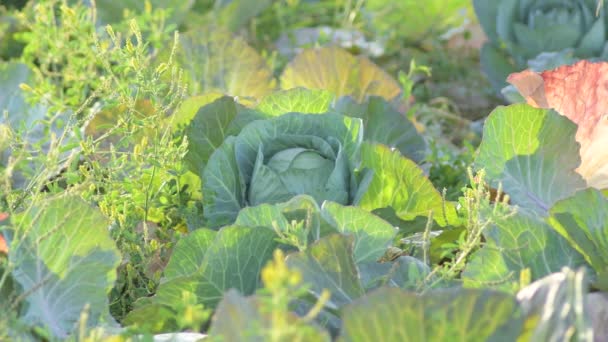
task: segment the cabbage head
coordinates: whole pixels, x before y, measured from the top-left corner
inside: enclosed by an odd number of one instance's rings
[[[358,165],[360,149],[363,138],[362,120],[335,114],[309,114],[291,113],[272,118],[254,121],[245,126],[237,135],[227,137],[211,156],[203,171],[203,202],[207,223],[211,228],[233,223],[241,208],[266,203],[278,203],[287,201],[295,196],[304,194],[312,196],[319,204],[327,200],[345,205],[352,204],[363,189],[354,170]]]
[[[531,67],[531,61],[543,61],[548,64],[546,68],[536,65],[535,71],[542,71],[555,66],[553,61],[538,56],[552,56],[545,53],[567,52],[554,55],[565,63],[573,62],[579,59],[600,59],[605,60],[608,55],[607,34],[608,22],[605,6],[598,8],[597,0],[473,0],[475,12],[489,40],[482,49],[481,56],[482,67],[496,88],[500,89],[506,85],[506,77],[511,73]],[[568,57],[564,61],[564,54]]]

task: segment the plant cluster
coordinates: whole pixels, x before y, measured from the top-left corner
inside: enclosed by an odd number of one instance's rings
[[[513,85],[525,103],[497,107],[485,119],[482,126],[461,115],[456,104],[433,92],[431,68],[402,60],[394,45],[405,42],[422,52],[432,45],[447,49],[445,30],[456,30],[472,9],[464,2],[370,1],[128,1],[124,2],[48,0],[13,4],[0,12],[0,25],[9,24],[0,34],[0,251],[0,319],[0,340],[33,341],[133,341],[170,338],[176,340],[269,341],[487,341],[593,340],[601,336],[602,316],[592,309],[607,300],[608,281],[608,144],[607,98],[608,64],[582,61],[572,65],[513,73],[543,52],[574,46],[580,58],[599,54],[605,44],[603,8],[592,1],[474,1],[475,9],[490,39],[481,52],[482,64]],[[410,67],[395,78],[381,67],[382,62]],[[564,45],[552,45],[559,34],[573,38]],[[487,63],[487,55],[513,57]],[[404,22],[412,10],[424,13]],[[493,15],[499,17],[497,30],[492,30]]]

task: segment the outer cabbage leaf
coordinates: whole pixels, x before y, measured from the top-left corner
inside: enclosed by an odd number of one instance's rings
[[[398,151],[393,151],[383,145],[364,143],[362,147],[362,157],[361,168],[367,168],[374,171],[373,178],[368,186],[367,190],[356,203],[364,209],[371,210],[381,209],[390,207],[401,220],[412,220],[419,216],[426,217],[432,210],[434,221],[443,226],[456,219],[455,207],[449,202],[444,203],[440,194],[426,177],[421,169],[412,161],[403,157]]]
[[[558,233],[565,237],[576,250],[583,255],[588,263],[599,273],[604,272],[608,272],[608,198],[600,192],[594,189],[588,189],[577,193],[573,196],[557,203],[550,211],[550,215],[549,222]]]
[[[202,95],[189,97],[183,100],[180,105],[166,120],[167,124],[178,129],[185,127],[190,123],[197,113],[199,109],[217,100],[223,96],[220,92],[210,92]]]
[[[116,270],[121,258],[115,244],[108,231],[109,222],[98,210],[94,209],[76,197],[62,197],[42,202],[26,212],[15,223],[15,238],[12,242],[9,254],[9,260],[15,267],[12,274],[15,281],[20,284],[24,292],[29,294],[24,298],[28,305],[24,310],[22,319],[28,323],[47,327],[56,338],[67,338],[79,324],[83,310],[87,309],[88,319],[84,323],[88,327],[96,326],[102,322],[113,322],[108,310],[108,293],[112,287],[116,278]]]
[[[217,232],[209,229],[199,229],[192,233],[188,236],[179,240],[173,249],[170,260],[164,270],[163,274],[162,283],[166,282],[179,277],[190,275],[198,271],[205,259],[205,255],[217,237]]]
[[[588,185],[599,189],[608,188],[608,133],[608,89],[604,86],[608,81],[608,62],[592,63],[588,61],[581,61],[571,66],[563,66],[556,69],[537,73],[529,70],[509,76],[508,81],[513,84],[532,106],[543,108],[552,108],[577,124],[576,141],[580,143],[581,164],[577,170],[586,180]]]
[[[127,321],[131,324],[145,324],[146,320],[155,319],[152,315],[158,312],[150,309],[162,307],[174,310],[175,306],[182,301],[183,292],[193,293],[199,302],[209,308],[215,307],[227,290],[233,288],[245,294],[252,294],[259,286],[260,282],[259,275],[262,268],[272,255],[272,251],[277,247],[276,236],[272,230],[264,227],[253,228],[238,226],[227,226],[216,232],[205,229],[196,230],[180,241],[176,248],[154,297],[141,299],[135,303],[135,308],[127,317]]]
[[[566,240],[558,234],[546,223],[538,217],[523,213],[518,213],[511,217],[495,217],[495,223],[484,231],[486,242],[483,247],[472,255],[462,275],[466,287],[486,287],[490,285],[503,290],[512,292],[518,289],[521,272],[528,269],[533,280],[539,279],[554,272],[558,272],[563,267],[578,267],[585,264],[584,260],[580,254],[570,246]]]
[[[323,89],[334,93],[337,97],[346,96],[351,96],[357,101],[362,102],[369,96],[381,96],[388,100],[394,100],[401,92],[399,85],[393,78],[368,59],[364,57],[356,57],[342,49],[334,47],[311,49],[305,50],[296,57],[285,69],[281,77],[281,88],[288,89],[299,87],[303,87],[311,89]]]
[[[20,134],[19,139],[26,144],[26,148],[31,149],[33,154],[39,151],[47,153],[51,145],[49,136],[51,132],[58,137],[63,136],[66,124],[69,120],[69,113],[49,113],[47,106],[43,103],[32,105],[27,103],[24,91],[19,87],[22,83],[27,84],[32,74],[31,70],[24,64],[15,62],[5,63],[0,62],[0,167],[4,165],[12,152],[8,144],[16,138],[11,136],[11,130]],[[13,183],[12,188],[20,188],[26,185],[26,181],[31,179],[41,165],[37,165],[35,158],[27,158],[11,169]],[[64,147],[73,142],[69,133],[59,147]],[[60,156],[67,157],[67,152]]]
[[[322,206],[322,217],[341,234],[354,236],[353,255],[356,264],[367,262],[375,262],[383,255],[397,233],[397,229],[382,219],[358,207],[352,206],[345,206],[332,202],[324,202]]]
[[[401,256],[391,262],[377,262],[359,263],[358,265],[361,281],[367,291],[383,286],[398,287],[409,290],[416,290],[421,288],[431,271],[430,267],[420,260],[410,256]]]
[[[360,281],[358,270],[353,257],[354,237],[337,234],[332,234],[321,239],[304,251],[290,254],[286,260],[288,267],[298,270],[302,275],[303,281],[311,286],[309,291],[318,298],[324,289],[328,289],[331,293],[331,299],[325,304],[335,309],[351,302],[364,294],[364,289]]]
[[[270,93],[275,87],[275,80],[270,69],[263,58],[240,37],[235,37],[231,33],[218,29],[209,30],[205,29],[195,29],[180,35],[180,44],[175,57],[179,64],[183,69],[190,86],[190,94],[198,95],[214,91],[241,98],[241,101],[254,101]]]
[[[419,163],[426,155],[426,143],[423,137],[419,134],[414,125],[406,116],[398,111],[387,101],[381,97],[371,96],[366,102],[359,104],[354,101],[349,97],[344,97],[338,100],[333,109],[344,115],[361,118],[365,127],[364,132],[365,140],[378,143],[383,144],[389,147],[398,149],[403,155]]]
[[[566,118],[552,111],[536,109],[524,104],[519,104],[506,107],[499,107],[492,112],[485,123],[483,138],[475,164],[487,171],[488,178],[493,186],[502,181],[504,190],[509,194],[512,202],[520,206],[520,210],[528,211],[545,216],[549,208],[557,201],[567,197],[585,186],[583,179],[574,171],[580,161],[578,154],[578,145],[574,138],[576,126]]]
[[[264,97],[256,108],[259,111],[269,116],[276,116],[292,112],[316,114],[328,112],[335,95],[328,91],[320,89],[292,88],[292,89],[276,91]]]
[[[313,197],[302,195],[293,198],[287,202],[275,204],[263,204],[258,206],[242,208],[234,224],[245,226],[263,226],[281,230],[285,230],[294,222],[300,222],[307,226],[311,234],[311,243],[328,234],[338,232],[344,235],[352,235],[354,239],[354,257],[357,264],[368,262],[374,262],[382,256],[397,233],[396,228],[380,218],[360,208],[353,206],[343,206],[337,203],[325,201],[320,209]]]
[[[286,202],[274,204],[263,204],[251,207],[246,207],[240,210],[236,219],[235,224],[245,226],[259,226],[286,231],[294,221],[304,224],[310,231],[309,241],[316,241],[325,232],[334,232],[335,230],[329,227],[327,223],[321,219],[319,206],[312,197],[305,195],[300,195],[293,198]]]
[[[184,159],[188,164],[191,171],[197,174],[201,174],[212,153],[221,145],[228,136],[237,135],[246,124],[262,117],[259,113],[248,109],[237,103],[232,97],[224,96],[207,105],[200,107],[185,131],[189,141],[189,149]]]
[[[338,341],[448,341],[456,339],[463,341],[515,341],[522,327],[521,313],[516,299],[507,294],[488,290],[456,289],[430,291],[422,295],[393,288],[383,288],[357,300],[344,308],[342,332]]]
[[[18,129],[22,122],[26,128],[31,128],[36,120],[45,116],[43,111],[42,116],[36,115],[30,118],[28,114],[28,106],[19,85],[28,81],[30,74],[30,70],[25,64],[17,63],[0,63],[0,108],[3,112],[7,111],[9,115],[6,122],[3,114],[0,122],[7,124]]]

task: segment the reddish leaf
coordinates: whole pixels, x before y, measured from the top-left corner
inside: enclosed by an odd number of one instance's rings
[[[580,144],[581,164],[577,171],[586,179],[589,185],[601,189],[608,188],[608,62],[593,63],[588,61],[581,61],[576,64],[538,73],[528,70],[510,75],[508,79],[526,99],[530,105],[541,108],[552,108],[578,125],[576,139]]]

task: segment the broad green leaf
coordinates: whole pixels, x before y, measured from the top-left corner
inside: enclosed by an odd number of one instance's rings
[[[590,308],[587,306],[595,306],[586,303],[586,299],[588,284],[584,270],[574,271],[565,267],[561,272],[552,274],[529,285],[518,292],[517,297],[525,317],[527,330],[522,333],[526,341],[593,341],[593,331],[589,314]]]
[[[309,228],[310,234],[310,241],[315,241],[329,232],[335,232],[335,229],[329,226],[328,223],[321,219],[319,206],[312,197],[305,195],[299,195],[286,202],[275,204],[263,204],[251,207],[246,207],[240,210],[236,219],[235,225],[248,226],[253,227],[258,226],[267,227],[280,230],[285,232],[294,222],[298,222]]]
[[[319,89],[293,88],[292,89],[277,91],[268,95],[262,99],[256,110],[270,116],[276,116],[292,112],[316,114],[324,113],[328,111],[334,98],[333,94],[325,90]]]
[[[203,196],[203,202],[206,219],[210,227],[219,227],[226,224],[230,224],[236,217],[240,209],[245,206],[245,183],[239,172],[234,155],[234,145],[235,139],[232,137],[228,137],[215,153],[211,156],[209,164],[205,168],[202,175],[203,184],[202,188]]]
[[[608,198],[599,191],[594,189],[587,189],[557,203],[551,208],[549,221],[553,228],[560,234],[567,239],[570,244],[580,253],[584,256],[585,260],[599,273],[608,271]]]
[[[25,299],[28,305],[23,314],[22,319],[30,324],[47,327],[53,335],[59,338],[66,338],[78,325],[83,310],[87,310],[88,318],[85,324],[89,327],[95,326],[103,322],[114,322],[109,313],[108,293],[114,284],[117,268],[121,259],[118,251],[108,231],[109,220],[97,210],[75,197],[61,197],[44,201],[25,212],[20,220],[15,223],[15,236],[9,252],[9,260],[15,267],[12,274],[16,282],[20,284],[27,295]]]
[[[336,47],[327,47],[329,48],[309,49],[305,50],[296,57],[285,69],[281,77],[281,89],[288,89],[302,87],[312,89],[321,89],[329,91],[338,97],[345,96],[351,96],[357,101],[362,102],[369,96],[381,96],[388,100],[394,100],[401,92],[399,85],[392,77],[368,59],[364,57],[356,57],[344,50]]]
[[[518,289],[521,271],[529,270],[533,281],[552,273],[560,271],[563,267],[577,267],[584,264],[584,260],[581,255],[572,248],[565,239],[558,234],[546,223],[539,217],[523,213],[518,213],[513,216],[505,218],[495,218],[495,223],[484,231],[486,242],[484,246],[472,255],[463,273],[464,285],[470,287],[485,287],[490,286],[511,292]]]
[[[512,202],[525,211],[529,211],[545,217],[549,209],[556,201],[567,197],[586,185],[583,179],[574,171],[580,163],[578,144],[575,140],[576,126],[567,118],[549,110],[537,109],[525,104],[517,104],[506,107],[499,107],[492,112],[485,123],[483,138],[475,164],[479,167],[485,169],[492,185],[502,182],[505,192],[509,194]]]
[[[260,308],[259,301],[255,296],[246,298],[241,295],[235,290],[229,290],[219,304],[213,319],[213,323],[209,331],[209,336],[212,340],[235,341],[267,341],[272,332],[274,322],[271,315],[263,312]],[[332,341],[327,332],[313,325],[304,324],[301,319],[294,314],[289,314],[288,320],[292,328],[291,333],[282,336],[284,341]]]
[[[374,262],[360,263],[356,265],[359,271],[360,279],[362,287],[364,288],[366,292],[386,285],[390,282],[390,274],[393,270],[395,268],[395,264],[391,262],[382,262],[372,261]]]
[[[298,270],[302,275],[303,281],[311,286],[310,290],[317,298],[325,288],[331,292],[331,299],[326,304],[334,308],[338,308],[363,295],[364,291],[359,279],[359,274],[353,257],[354,237],[337,234],[332,234],[321,239],[304,251],[290,254],[286,260],[288,267]]]
[[[210,92],[202,95],[194,96],[184,99],[178,108],[166,120],[169,125],[178,129],[186,126],[190,123],[201,108],[217,100],[223,96],[221,93],[215,92]]]
[[[577,125],[576,139],[580,146],[579,152],[581,161],[576,171],[587,181],[587,185],[599,189],[608,188],[608,134],[608,121],[605,116],[608,109],[608,97],[600,95],[605,91],[605,81],[608,77],[608,63],[583,60],[571,65],[564,65],[553,70],[549,70],[538,73],[529,69],[509,76],[508,81],[515,86],[528,103],[536,107],[550,108],[570,119]]]
[[[352,206],[345,206],[332,202],[324,202],[322,206],[322,217],[333,226],[342,234],[347,235],[352,234],[354,238],[353,254],[355,263],[375,262],[383,255],[397,233],[397,229],[382,219],[358,207]]]
[[[349,97],[340,98],[334,108],[343,115],[362,118],[364,126],[364,136],[366,140],[386,145],[389,147],[398,149],[404,156],[413,160],[419,162],[426,156],[426,144],[423,138],[418,132],[412,122],[406,118],[406,116],[399,112],[388,102],[384,99],[376,96],[372,96],[364,103],[360,104],[355,102]]]
[[[43,103],[29,104],[26,99],[25,93],[21,88],[21,84],[28,84],[33,73],[25,64],[14,62],[0,62],[0,136],[0,167],[6,164],[12,153],[9,143],[15,142],[16,137],[11,136],[9,129],[18,134],[21,146],[36,157],[38,152],[48,153],[51,145],[50,140],[51,133],[58,137],[64,136],[65,125],[69,120],[70,113],[65,112],[50,113],[47,106]],[[15,189],[23,188],[27,183],[40,176],[41,168],[44,167],[48,169],[48,165],[42,166],[37,164],[36,158],[24,158],[18,157],[12,170],[6,174],[12,182],[11,187]],[[58,147],[60,149],[73,142],[69,133]],[[60,154],[59,158],[68,158],[69,149]]]
[[[129,312],[129,313],[121,323],[126,326],[134,326],[136,329],[148,332],[176,331],[179,327],[177,320],[178,318],[175,311],[170,307],[166,305],[154,303],[141,307]]]
[[[389,285],[396,286],[405,289],[416,289],[425,279],[429,275],[431,271],[429,266],[418,259],[408,256],[401,256],[393,262],[396,265],[389,274],[390,276],[390,280]]]
[[[190,170],[199,175],[201,174],[212,153],[223,143],[227,136],[233,135],[237,135],[246,124],[261,117],[261,116],[254,112],[249,110],[235,102],[233,98],[225,96],[199,108],[185,131],[189,141],[189,150],[184,159],[188,163]]]
[[[516,300],[510,295],[494,291],[465,289],[433,290],[421,296],[416,293],[393,288],[383,288],[357,300],[343,309],[343,327],[338,342],[355,341],[409,341],[416,342],[420,341],[439,342],[456,340],[461,341],[515,341],[521,330],[521,314]]]
[[[275,87],[276,82],[270,69],[263,58],[241,38],[220,29],[195,29],[180,35],[180,44],[175,57],[179,64],[183,68],[189,84],[189,94],[198,95],[210,92],[218,92],[232,96],[238,96],[241,102],[254,102],[271,92]]]
[[[195,295],[199,302],[209,308],[213,308],[221,299],[225,291],[231,288],[237,289],[244,294],[252,294],[259,286],[259,274],[261,269],[270,258],[277,245],[275,241],[276,236],[271,229],[261,227],[255,228],[236,226],[226,226],[214,234],[201,228],[182,239],[189,240],[178,245],[168,267],[170,278],[164,279],[157,290],[156,295],[150,299],[141,301],[136,309],[142,309],[151,304],[160,304],[173,307],[182,300],[183,292],[190,292]],[[209,239],[215,234],[215,239]]]
[[[168,263],[164,270],[162,282],[170,281],[172,279],[182,276],[187,276],[197,272],[205,258],[207,252],[217,236],[217,232],[209,229],[199,229],[192,232],[186,237],[180,239],[175,246]]]
[[[237,290],[231,289],[225,293],[223,298],[218,305],[213,319],[213,323],[209,331],[209,335],[211,339],[215,339],[229,341],[263,341],[264,331],[267,327],[268,322],[264,321],[260,314],[257,304],[250,298],[245,298]]]
[[[423,283],[431,271],[428,265],[413,257],[409,256],[401,256],[391,262],[386,262],[380,263],[376,262],[362,263],[357,265],[361,276],[361,281],[366,290],[374,289],[381,286],[397,287],[410,290],[417,290]]]
[[[366,210],[373,210],[391,207],[400,219],[408,221],[420,216],[425,217],[432,211],[434,220],[443,227],[456,217],[455,209],[449,201],[444,204],[440,194],[424,174],[420,167],[410,160],[405,158],[397,151],[393,151],[383,145],[364,143],[362,147],[361,161],[361,168],[368,168],[374,171],[373,178],[365,193],[357,204]]]

